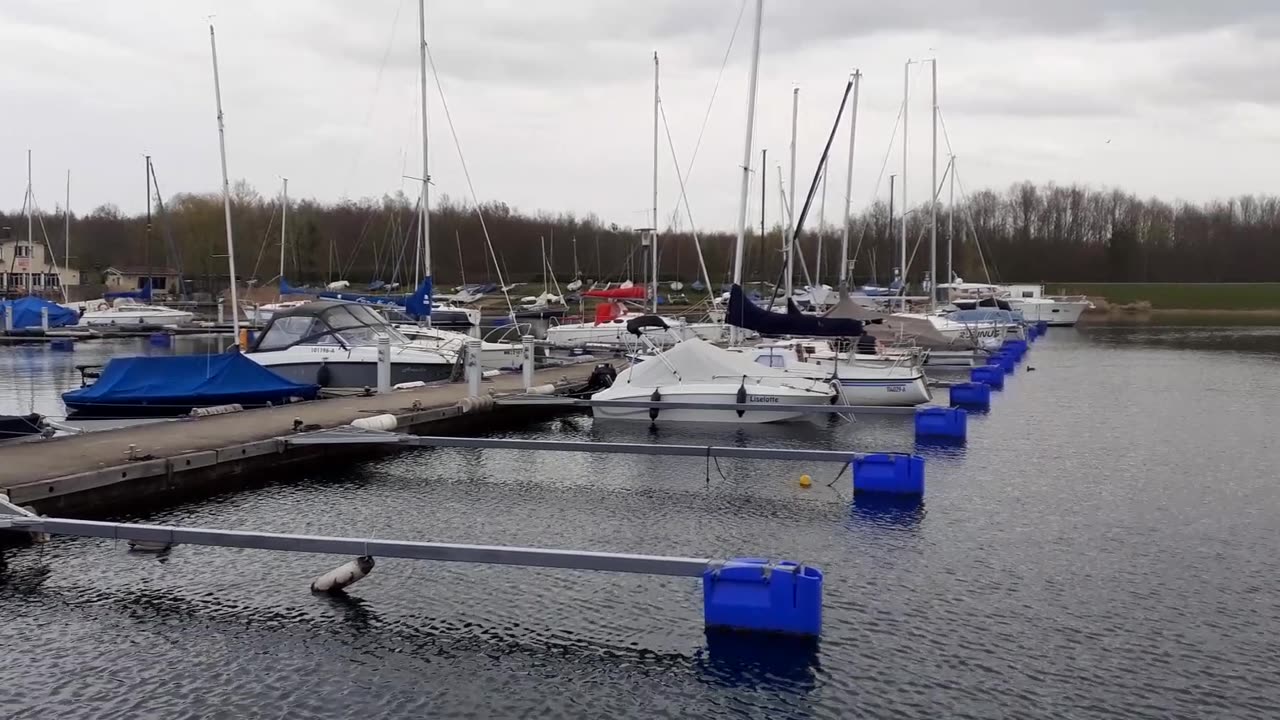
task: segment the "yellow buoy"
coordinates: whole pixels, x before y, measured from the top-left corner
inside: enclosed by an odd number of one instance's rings
[[[811,486],[811,477],[807,474],[802,474],[799,479],[799,485],[803,488],[807,488]]]

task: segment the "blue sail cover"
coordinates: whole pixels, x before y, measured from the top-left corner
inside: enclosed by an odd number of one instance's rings
[[[14,330],[38,329],[42,327],[42,309],[47,308],[49,328],[59,328],[76,324],[80,317],[75,311],[34,296],[28,296],[12,301],[7,301],[0,305],[0,317],[12,313],[13,319],[12,326]]]
[[[810,337],[855,337],[863,334],[863,323],[857,320],[840,318],[829,318],[801,313],[789,298],[787,314],[776,313],[759,307],[747,300],[740,286],[734,285],[731,290],[726,322],[734,326],[773,336],[788,335]]]
[[[313,400],[317,395],[320,386],[294,383],[279,376],[238,352],[230,352],[213,355],[148,356],[111,359],[103,370],[97,382],[92,385],[65,393],[62,397],[69,411],[83,413],[88,412],[110,416],[141,415],[179,415],[195,408],[237,403],[247,407],[286,403],[295,398]]]

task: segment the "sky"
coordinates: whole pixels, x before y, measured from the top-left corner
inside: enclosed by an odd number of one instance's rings
[[[958,195],[1022,181],[1078,183],[1191,202],[1275,191],[1273,162],[1280,152],[1280,2],[1272,0],[1083,0],[1061,3],[1021,0],[765,0],[749,219],[758,224],[762,175],[770,225],[780,212],[779,167],[788,184],[792,89],[799,88],[796,188],[803,203],[851,71],[861,69],[852,194],[845,194],[849,113],[835,135],[824,206],[827,220],[838,218],[847,197],[854,212],[888,193],[888,174],[903,172],[901,127],[906,61],[935,58],[942,137],[938,175],[954,152]],[[143,154],[151,154],[163,194],[218,191],[221,181],[208,22],[216,25],[229,174],[271,197],[288,176],[291,198],[355,199],[403,190],[416,198],[421,170],[416,2],[412,0],[204,0],[5,0],[0,10],[0,208],[21,208],[26,186],[26,150],[33,153],[33,185],[38,208],[60,210],[69,169],[74,212],[109,204],[137,212],[146,198]],[[436,72],[427,71],[431,194],[502,201],[525,211],[589,213],[626,227],[651,224],[653,164],[653,52],[661,56],[661,99],[666,122],[658,146],[659,222],[731,230],[737,223],[754,0],[557,0],[428,0],[426,35]],[[931,182],[931,65],[909,66],[907,202],[926,202]],[[683,204],[672,148],[687,179]],[[760,148],[769,150],[761,173]]]

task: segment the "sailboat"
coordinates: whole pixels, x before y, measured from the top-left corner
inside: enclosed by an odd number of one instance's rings
[[[245,316],[252,324],[259,325],[267,323],[278,311],[293,309],[304,304],[310,300],[284,300],[285,290],[289,288],[284,278],[285,244],[287,235],[288,197],[288,178],[282,178],[281,205],[281,226],[278,281],[279,289],[276,302],[254,306],[246,306],[244,310]]]
[[[149,275],[143,281],[143,287],[136,291],[105,293],[102,300],[87,308],[81,315],[78,326],[90,326],[162,327],[187,324],[194,320],[193,313],[163,306],[150,304],[153,297],[152,279]],[[150,156],[146,156],[147,182],[147,203],[146,244],[150,246],[152,177]]]

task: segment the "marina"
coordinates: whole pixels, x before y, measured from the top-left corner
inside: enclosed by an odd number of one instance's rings
[[[53,98],[76,97],[77,112],[18,113],[26,175],[21,207],[0,208],[0,710],[6,718],[229,717],[1273,718],[1280,715],[1272,626],[1280,615],[1279,446],[1272,441],[1280,330],[1266,315],[1163,324],[1139,293],[1174,281],[1152,298],[1268,298],[1280,199],[1250,194],[1250,164],[1232,146],[1267,147],[1239,118],[1266,105],[1215,95],[1217,118],[1192,137],[1160,117],[1191,117],[1117,72],[1093,89],[1104,109],[1082,108],[1063,74],[1098,78],[1146,53],[1168,18],[1139,10],[1083,21],[1067,37],[990,7],[960,36],[950,19],[749,1],[727,7],[481,8],[414,1],[281,15],[226,8],[195,33],[165,6],[135,18],[124,0],[113,26],[95,12],[0,10],[35,80],[14,89],[17,107],[60,110]],[[1224,75],[1210,50],[1240,27],[1206,11],[1205,77]],[[139,75],[121,57],[148,61],[146,102],[116,80]],[[1166,173],[1148,154],[1181,146],[1184,173]],[[1092,166],[1135,191],[1076,180]],[[1202,275],[1250,289],[1191,292]],[[11,191],[20,177],[14,149],[0,180]],[[53,205],[38,200],[63,164]],[[31,94],[75,79],[74,93]]]

